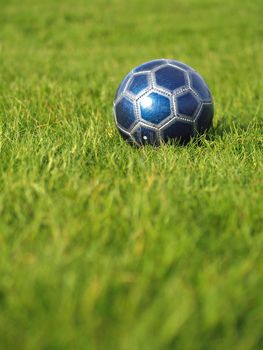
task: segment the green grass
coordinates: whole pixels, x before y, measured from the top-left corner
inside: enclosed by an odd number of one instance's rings
[[[97,349],[106,350],[221,349],[255,350],[263,348],[263,136],[263,82],[262,63],[263,59],[262,0],[214,0],[165,1],[149,0],[81,0],[37,1],[0,0],[0,326],[0,349]],[[167,145],[157,148],[136,149],[124,143],[115,128],[112,115],[112,100],[119,82],[130,69],[144,61],[161,57],[175,58],[193,66],[203,75],[211,88],[215,103],[214,129],[198,143],[194,141],[185,147]]]

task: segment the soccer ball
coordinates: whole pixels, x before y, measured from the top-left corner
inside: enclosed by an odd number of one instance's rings
[[[212,123],[213,115],[213,103],[211,94],[207,85],[203,79],[194,69],[183,63],[174,60],[164,59],[158,59],[143,64],[134,69],[124,78],[117,91],[113,106],[115,120],[117,128],[124,139],[139,146],[147,144],[158,145],[163,141],[176,140],[186,144],[193,137],[198,134],[202,134],[209,129]]]

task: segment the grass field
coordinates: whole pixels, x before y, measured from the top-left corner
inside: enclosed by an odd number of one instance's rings
[[[263,108],[263,57],[262,0],[180,0],[176,1],[138,0],[58,0],[35,1],[0,0],[0,326],[0,350],[15,349],[161,350],[165,349],[190,350],[255,350],[263,348]],[[112,118],[112,101],[119,82],[130,69],[145,61],[161,57],[180,59],[192,66],[204,76],[212,91],[215,103],[214,129],[198,143],[193,141],[185,147],[167,145],[157,148],[136,149],[125,144],[118,134]]]

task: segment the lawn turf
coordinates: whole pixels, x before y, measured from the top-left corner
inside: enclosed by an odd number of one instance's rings
[[[79,0],[37,1],[0,0],[0,320],[0,349],[71,349],[106,350],[221,349],[255,350],[263,348],[263,149],[262,145],[263,59],[262,0],[188,0],[168,1],[146,0]],[[119,82],[130,69],[148,60],[162,57],[181,60],[192,66],[202,74],[211,88],[215,103],[214,127],[209,134],[185,147],[167,145],[137,149],[125,144],[118,134],[112,116],[112,101]]]

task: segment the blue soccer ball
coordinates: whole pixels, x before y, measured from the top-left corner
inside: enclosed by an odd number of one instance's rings
[[[208,130],[212,124],[213,114],[213,103],[211,93],[204,79],[193,69],[187,65],[174,60],[164,59],[158,59],[143,64],[134,69],[124,78],[117,91],[114,102],[114,115],[116,124],[119,131],[123,138],[139,146],[147,144],[158,145],[163,141],[175,140],[185,143],[197,134],[201,134]]]

